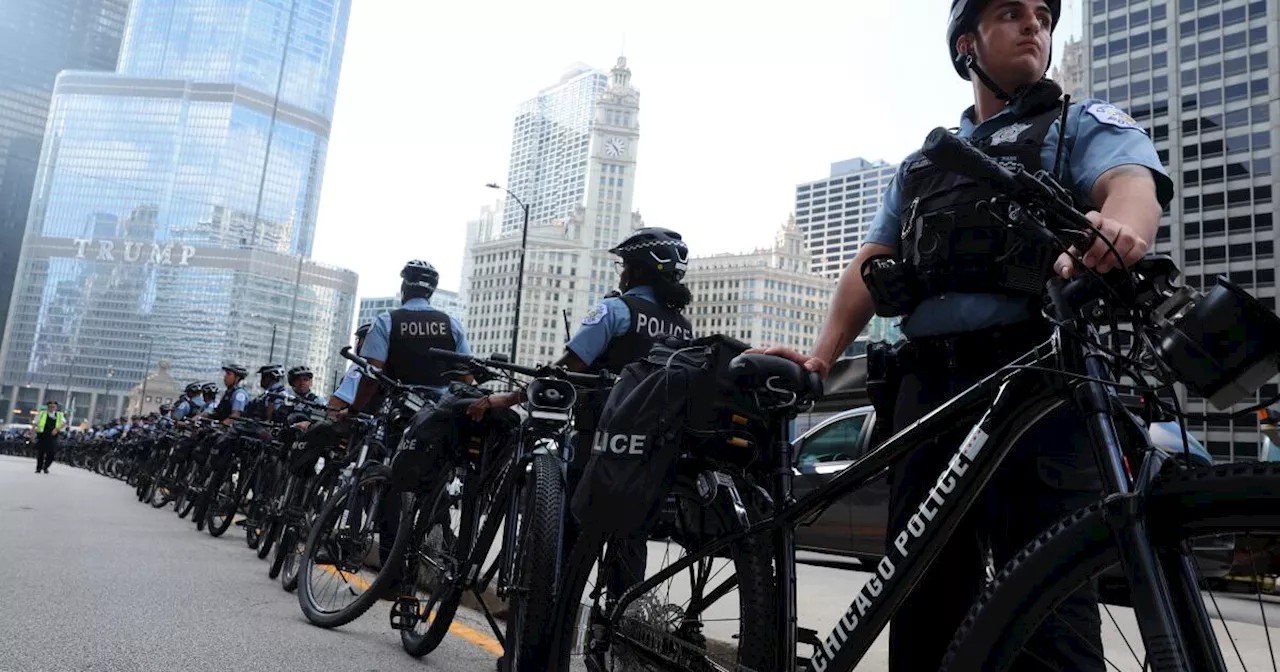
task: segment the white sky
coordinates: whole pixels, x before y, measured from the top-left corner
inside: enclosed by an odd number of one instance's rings
[[[694,255],[739,251],[768,244],[794,206],[794,185],[828,176],[830,163],[858,156],[895,163],[919,145],[932,127],[957,125],[960,112],[972,103],[970,87],[949,66],[945,35],[949,0],[793,0],[789,3],[718,0],[646,0],[628,3],[573,0],[493,0],[481,3],[440,2],[436,0],[355,0],[351,15],[319,210],[315,258],[357,271],[360,297],[395,294],[400,264],[411,258],[425,258],[440,268],[442,288],[458,289],[467,222],[499,194],[482,185],[506,180],[512,123],[518,104],[558,81],[566,66],[578,60],[607,71],[624,48],[641,101],[635,205],[649,225],[666,226],[684,233]],[[1079,29],[1080,0],[1068,1],[1054,47]]]

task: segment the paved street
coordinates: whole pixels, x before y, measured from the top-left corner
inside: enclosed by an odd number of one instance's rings
[[[6,586],[0,613],[0,672],[95,672],[289,670],[373,671],[415,669],[449,672],[491,671],[500,648],[477,613],[463,609],[453,632],[436,652],[419,661],[405,655],[387,621],[388,603],[382,602],[354,624],[330,632],[310,625],[301,614],[295,598],[265,576],[267,565],[246,547],[237,527],[215,540],[166,509],[156,510],[138,503],[125,484],[57,463],[48,475],[35,475],[32,460],[0,456],[0,585]],[[803,554],[798,576],[801,623],[825,635],[868,575],[819,555]],[[1228,649],[1229,670],[1272,670],[1257,599],[1219,594],[1216,599],[1246,666]],[[1118,670],[1139,670],[1111,618],[1103,615],[1107,654]],[[886,638],[883,634],[857,672],[882,672],[886,667]],[[1131,609],[1113,608],[1109,610],[1135,647],[1140,647]],[[1280,603],[1269,597],[1265,611],[1273,642],[1280,644]],[[650,567],[662,565],[662,544],[650,544]],[[1227,646],[1221,622],[1216,622],[1222,646]]]
[[[5,586],[0,613],[0,672],[216,672],[284,670],[377,672],[410,669],[450,672],[493,670],[498,645],[483,634],[488,630],[474,613],[460,613],[460,624],[435,653],[419,661],[402,652],[398,635],[388,626],[388,603],[382,601],[360,620],[331,632],[308,624],[294,597],[266,576],[267,564],[246,547],[237,527],[216,540],[166,509],[156,510],[137,502],[126,484],[56,463],[47,475],[33,474],[33,461],[0,455],[0,586]]]

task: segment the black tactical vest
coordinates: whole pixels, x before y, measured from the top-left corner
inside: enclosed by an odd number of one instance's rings
[[[221,397],[217,406],[211,415],[216,419],[221,420],[229,417],[232,411],[232,403],[236,391],[240,389],[239,384],[235,387],[226,389]]]
[[[927,298],[950,292],[992,293],[1027,298],[1029,307],[1041,296],[1056,256],[1050,247],[1036,243],[1024,232],[1006,226],[991,215],[990,200],[1002,194],[987,185],[936,166],[917,151],[904,161],[901,190],[901,240],[898,254],[914,278],[915,294],[912,307]],[[1033,174],[1042,168],[1041,154],[1044,140],[1054,121],[1062,114],[1058,101],[1045,101],[1027,111],[1014,122],[986,136],[968,139],[970,143],[1008,168],[1016,164]]]
[[[431,356],[427,350],[434,348],[451,351],[456,351],[456,338],[449,315],[437,310],[415,311],[403,308],[390,312],[391,326],[386,374],[406,384],[437,386],[447,385],[449,381],[443,374],[456,366]]]
[[[605,370],[617,375],[629,364],[642,358],[648,354],[655,341],[666,336],[692,340],[693,330],[690,323],[683,315],[649,301],[625,294],[619,297],[628,307],[631,315],[630,327],[626,333],[615,336],[595,362],[590,363],[588,370],[594,372]],[[581,401],[575,412],[575,427],[580,431],[590,431],[594,429],[600,413],[607,398],[607,394],[580,393]]]

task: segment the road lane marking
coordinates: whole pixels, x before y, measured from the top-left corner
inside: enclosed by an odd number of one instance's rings
[[[504,652],[502,644],[489,635],[469,627],[455,620],[450,626],[449,632],[465,641],[486,651],[496,656],[502,656]],[[314,566],[358,587],[361,591],[368,591],[370,583],[358,575],[344,573],[329,565],[314,565]]]

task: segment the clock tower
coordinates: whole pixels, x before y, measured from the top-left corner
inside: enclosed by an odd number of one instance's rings
[[[620,56],[611,71],[608,88],[600,95],[595,107],[592,129],[584,229],[591,248],[605,251],[621,240],[632,228],[632,197],[635,183],[638,136],[639,92],[630,84],[631,73],[624,57]]]

